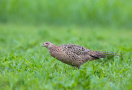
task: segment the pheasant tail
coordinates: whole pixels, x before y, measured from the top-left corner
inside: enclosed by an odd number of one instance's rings
[[[120,56],[118,55],[117,54],[113,52],[108,52],[100,51],[96,51],[95,50],[96,54],[95,56],[99,59],[100,58],[113,58],[115,56]]]

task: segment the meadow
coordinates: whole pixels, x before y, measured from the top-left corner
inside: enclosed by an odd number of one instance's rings
[[[0,81],[0,89],[3,90],[7,89],[11,90],[24,89],[30,89],[34,90],[39,89],[64,89],[68,90],[75,89],[85,89],[118,90],[132,90],[132,58],[131,60],[132,49],[131,47],[132,45],[131,39],[132,31],[128,29],[126,33],[126,29],[118,29],[105,27],[79,27],[75,26],[65,27],[47,26],[49,25],[36,26],[9,24],[0,24]],[[92,50],[101,51],[112,51],[120,53],[124,53],[122,58],[117,56],[113,58],[109,59],[101,59],[87,62],[86,64],[82,65],[80,70],[74,68],[61,62],[50,56],[48,50],[40,46],[46,41],[50,41],[57,45],[65,44],[70,43],[79,45],[84,46]]]
[[[99,0],[101,1],[95,0],[45,0],[0,0],[0,90],[132,90],[132,26],[132,14],[131,10],[132,6],[132,0]],[[40,46],[46,41],[50,41],[56,45],[69,44],[74,44],[86,47],[92,50],[99,51],[104,51],[121,53],[121,56],[116,56],[113,58],[108,58],[90,61],[81,66],[81,69],[74,68],[61,62],[50,56],[50,55],[47,49]]]
[[[132,14],[131,10],[132,6],[132,0],[126,0],[128,1],[122,0],[99,0],[101,1],[95,0],[82,0],[84,1],[78,0],[36,0],[0,0],[0,22],[8,23],[11,22],[29,24],[29,23],[34,24],[40,24],[47,23],[45,24],[66,25],[72,25],[70,24],[93,26],[98,25],[109,26],[113,26],[132,27]]]

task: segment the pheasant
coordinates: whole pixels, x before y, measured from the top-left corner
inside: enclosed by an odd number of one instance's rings
[[[104,58],[110,55],[111,55],[111,54],[101,51],[93,51],[84,47],[72,44],[68,44],[57,46],[52,43],[48,41],[49,42],[44,42],[42,46],[42,47],[46,47],[48,49],[51,56],[61,61],[62,62],[67,64],[78,68],[79,70],[80,68],[80,66],[88,61],[95,60],[100,58]]]

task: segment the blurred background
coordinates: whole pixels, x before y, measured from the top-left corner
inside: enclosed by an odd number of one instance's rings
[[[74,25],[93,26],[99,25],[104,26],[109,26],[128,27],[132,27],[132,0],[126,0],[128,1],[122,0],[82,0],[84,1],[78,0],[36,0],[0,0],[0,22],[3,23],[14,23],[33,24],[39,24],[66,25]]]

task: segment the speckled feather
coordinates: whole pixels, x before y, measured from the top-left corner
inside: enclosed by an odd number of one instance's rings
[[[45,42],[43,45],[48,48],[49,51],[51,55],[52,56],[57,59],[67,64],[78,67],[79,69],[80,67],[80,66],[89,60],[93,60],[101,58],[104,58],[105,56],[105,54],[99,51],[93,51],[84,47],[72,44],[68,44],[57,46],[56,46],[50,42]],[[49,43],[49,45],[46,45],[46,43]]]

